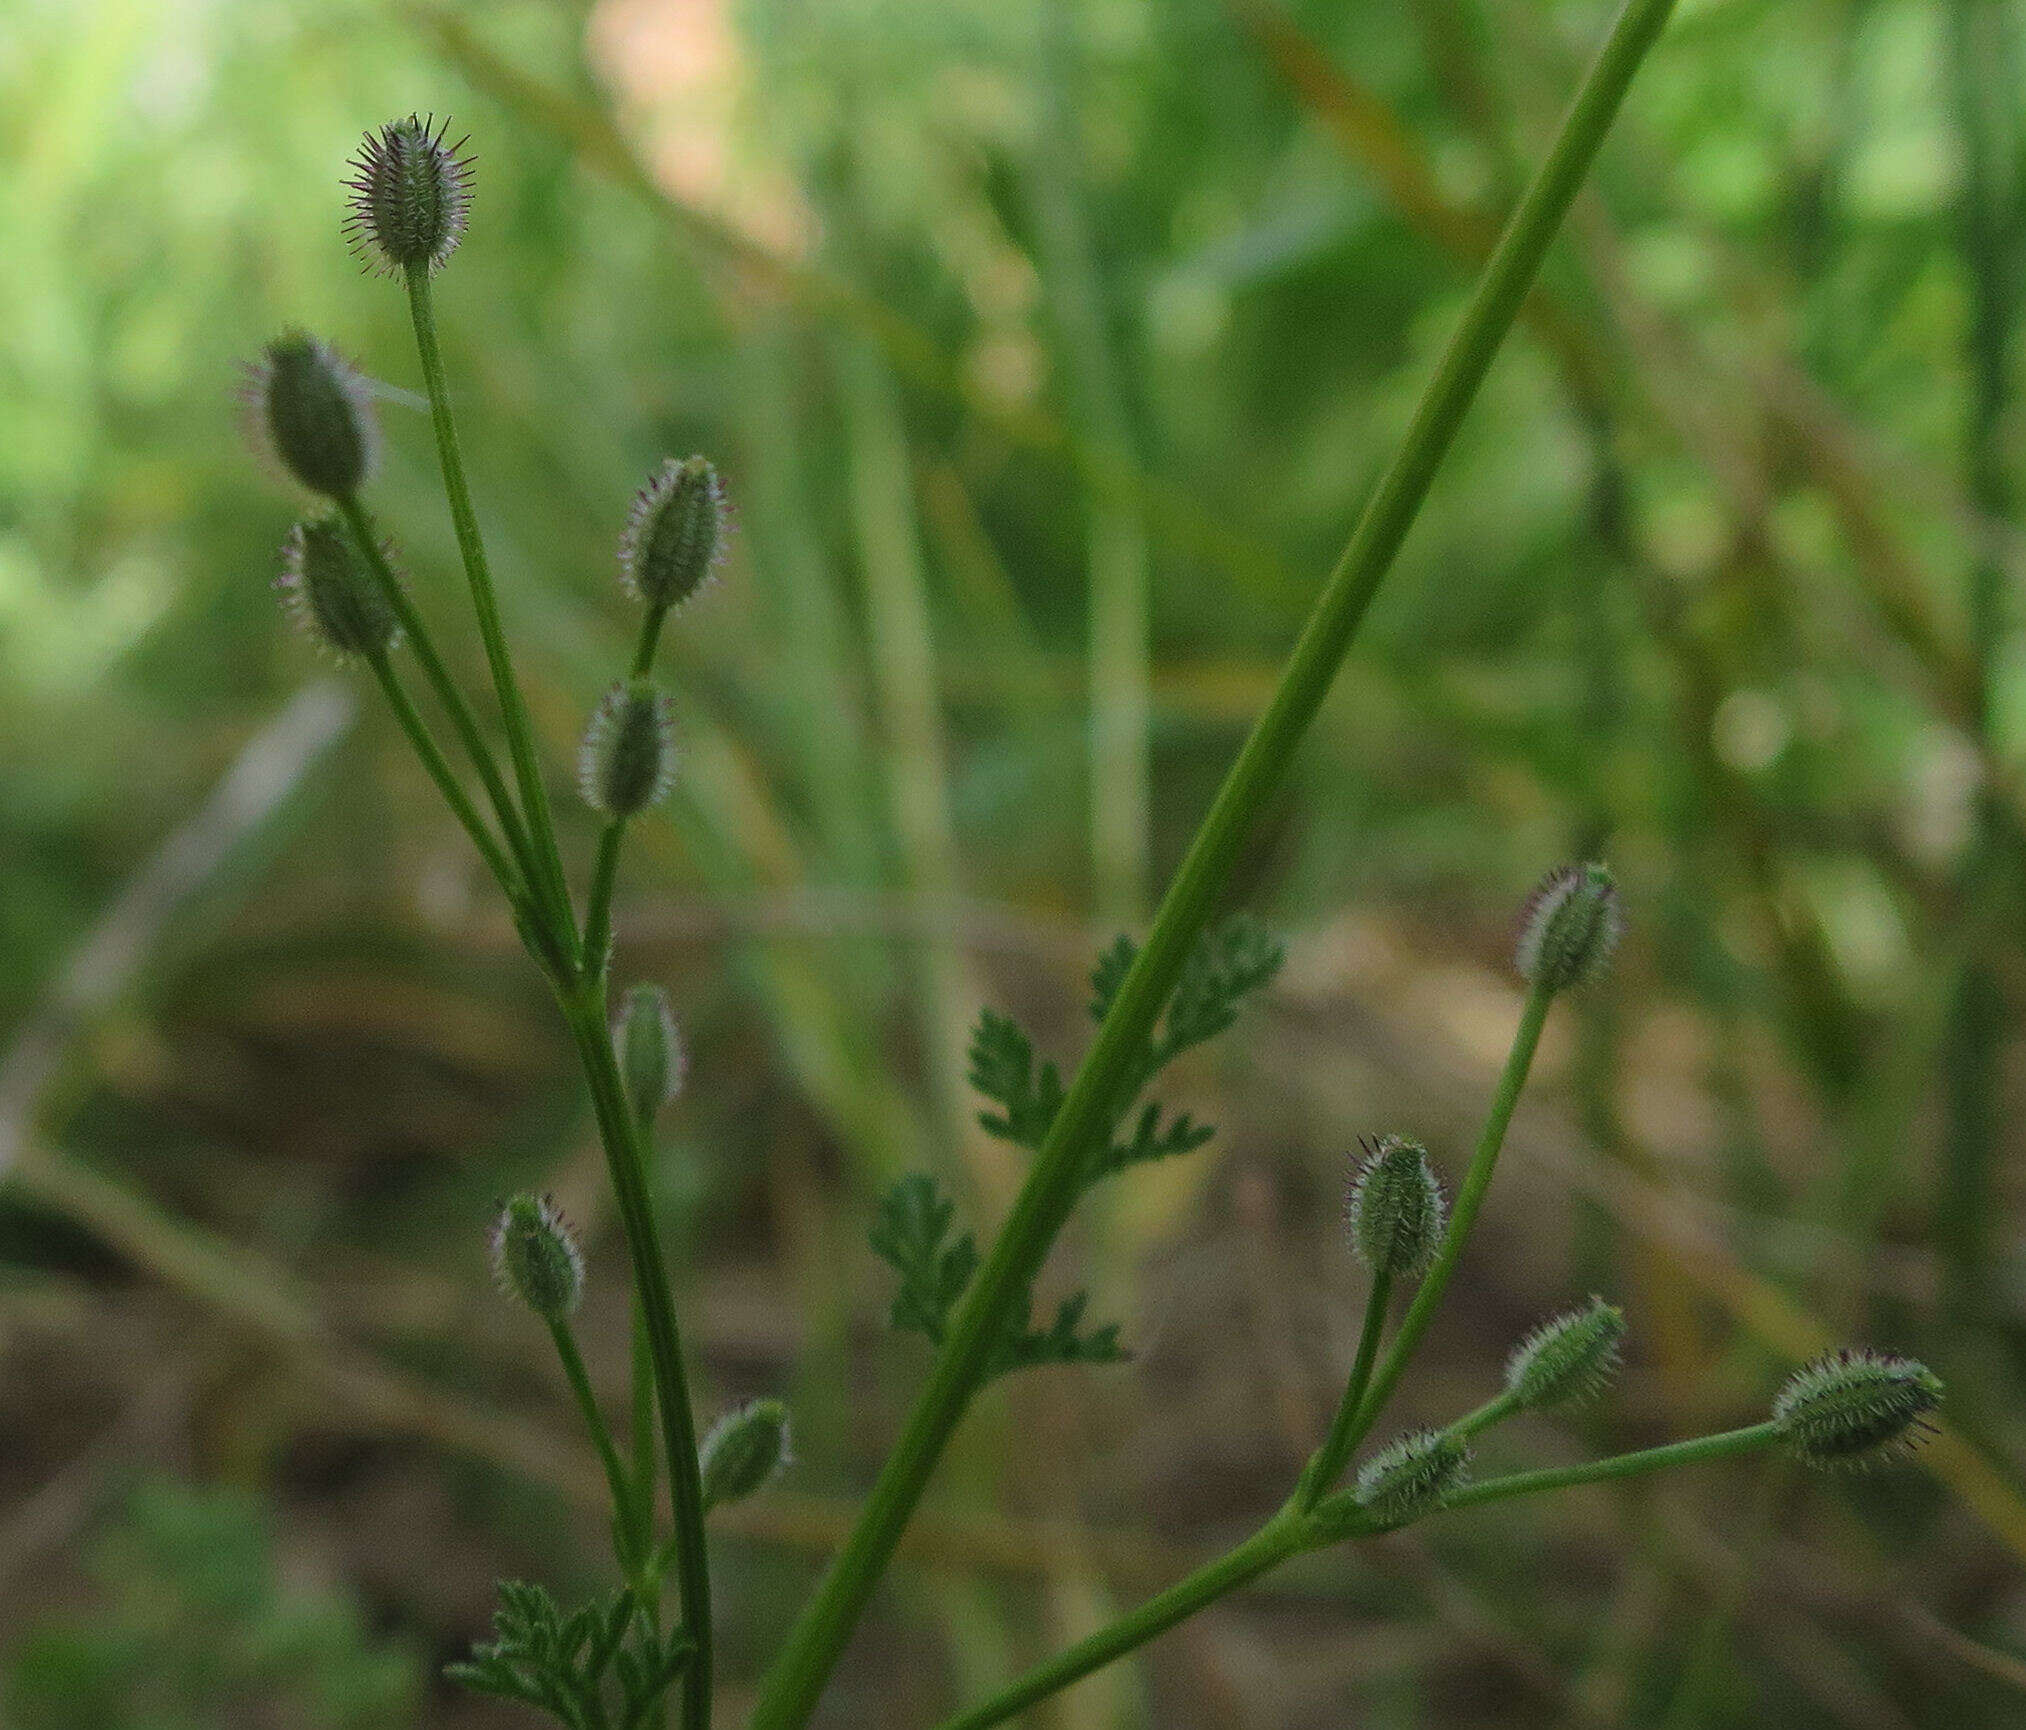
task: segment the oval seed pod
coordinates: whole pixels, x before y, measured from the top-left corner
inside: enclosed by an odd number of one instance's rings
[[[1464,1441],[1444,1431],[1423,1428],[1399,1435],[1362,1464],[1357,1475],[1353,1499],[1371,1518],[1388,1527],[1405,1524],[1439,1507],[1448,1492],[1459,1485],[1466,1476],[1470,1453]]]
[[[723,1416],[710,1431],[698,1452],[705,1510],[741,1500],[757,1492],[792,1461],[789,1446],[789,1416],[785,1404],[777,1399],[761,1399]]]
[[[1623,931],[1623,912],[1614,877],[1602,864],[1565,865],[1550,873],[1534,891],[1524,910],[1516,952],[1516,967],[1526,981],[1557,992],[1594,979],[1604,970]]]
[[[333,348],[307,333],[293,330],[272,341],[248,369],[244,392],[248,437],[277,470],[312,491],[336,500],[350,498],[365,484],[373,468],[379,435],[364,380]]]
[[[639,1119],[650,1123],[681,1089],[686,1070],[686,1057],[666,992],[658,985],[640,984],[628,989],[614,1022],[614,1043],[629,1099]]]
[[[1627,1323],[1621,1309],[1593,1296],[1585,1306],[1553,1319],[1534,1329],[1510,1354],[1504,1380],[1518,1410],[1529,1410],[1585,1400],[1600,1392],[1618,1368]]]
[[[628,818],[663,798],[672,784],[675,764],[672,707],[667,699],[648,681],[615,684],[602,701],[589,723],[579,755],[579,784],[584,799],[596,810],[610,818]]]
[[[286,612],[306,635],[342,661],[386,654],[399,639],[399,625],[393,608],[361,557],[347,527],[335,517],[297,522],[284,542],[281,573],[276,582]]]
[[[1367,1156],[1352,1182],[1345,1215],[1354,1251],[1371,1271],[1398,1277],[1412,1276],[1427,1266],[1442,1236],[1445,1213],[1443,1193],[1422,1145],[1391,1134],[1366,1147]]]
[[[1773,1418],[1790,1453],[1807,1465],[1825,1469],[1858,1469],[1908,1454],[1933,1427],[1924,1420],[1939,1407],[1943,1384],[1923,1365],[1909,1358],[1847,1347],[1814,1360],[1792,1375],[1774,1401]]]
[[[628,593],[652,607],[665,610],[683,605],[708,582],[721,558],[729,525],[723,487],[713,463],[699,454],[682,460],[668,459],[635,497],[619,550],[621,580]]]
[[[357,254],[392,274],[414,264],[440,269],[464,234],[470,202],[470,160],[459,155],[466,140],[446,144],[448,124],[412,114],[367,134],[351,164],[351,214],[343,227]]]
[[[584,1282],[584,1259],[567,1221],[550,1197],[519,1194],[504,1203],[492,1231],[491,1252],[495,1276],[502,1292],[524,1304],[545,1321],[558,1324],[574,1312],[581,1300]]]

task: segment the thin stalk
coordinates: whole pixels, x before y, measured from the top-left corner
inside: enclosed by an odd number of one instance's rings
[[[498,610],[496,598],[463,467],[433,313],[428,264],[409,264],[405,276],[413,326],[429,399],[444,486],[502,716],[529,829],[536,881],[551,912],[562,921],[575,945],[575,924],[529,718],[514,673]]]
[[[339,500],[339,508],[370,571],[399,621],[406,642],[481,779],[509,846],[531,884],[533,857],[523,825],[469,707],[447,669],[424,622],[389,561],[363,504],[354,496]]]
[[[1114,1661],[1278,1565],[1314,1542],[1306,1524],[1281,1516],[1229,1552],[1175,1584],[1118,1621],[1066,1649],[988,1701],[946,1720],[939,1730],[987,1730]]]
[[[515,908],[526,906],[526,890],[521,873],[507,857],[464,790],[396,676],[385,652],[368,656],[370,666],[396,718],[418,758]]]
[[[1081,1067],[990,1254],[957,1308],[946,1342],[851,1535],[764,1680],[752,1721],[754,1730],[793,1730],[807,1721],[993,1350],[1078,1195],[1092,1144],[1109,1131],[1125,1083],[1198,933],[1214,909],[1259,814],[1286,772],[1428,492],[1430,485],[1644,56],[1671,14],[1673,0],[1629,0],[1581,87],[1553,147],[1516,211],[1430,384],[1403,442],[1318,599],[1271,701],[1240,753],[1163,901],[1146,942]]]
[[[644,1526],[650,1538],[653,1529],[658,1480],[654,1402],[656,1387],[652,1355],[642,1309],[637,1293],[632,1303],[631,1328],[631,1443],[639,1504],[643,1511]]]
[[[1520,1397],[1515,1391],[1507,1390],[1446,1426],[1447,1432],[1458,1439],[1468,1439],[1502,1422],[1520,1408]]]
[[[681,1720],[685,1730],[708,1730],[711,1709],[712,1613],[697,1444],[679,1333],[653,1213],[640,1126],[629,1105],[612,1049],[602,978],[564,1004],[590,1088],[613,1189],[618,1202],[658,1391],[673,1506],[677,1573],[684,1623],[697,1649],[684,1675]]]
[[[1770,1420],[1744,1428],[1687,1440],[1583,1464],[1518,1473],[1468,1484],[1450,1493],[1441,1504],[1444,1511],[1591,1483],[1610,1481],[1755,1452],[1776,1444],[1782,1434],[1780,1424]]]
[[[1510,1120],[1526,1081],[1545,1020],[1556,993],[1551,986],[1536,984],[1531,988],[1479,1140],[1444,1237],[1351,1426],[1349,1443],[1352,1447],[1370,1431],[1434,1315],[1458,1263],[1493,1176]]]
[[[1329,1490],[1341,1474],[1355,1440],[1353,1425],[1370,1379],[1384,1326],[1392,1284],[1392,1269],[1383,1265],[1374,1271],[1360,1337],[1350,1375],[1325,1440],[1306,1467],[1296,1494],[1296,1506],[1307,1511]]]
[[[615,818],[608,822],[601,832],[587,904],[582,950],[585,966],[600,973],[606,968],[612,939],[611,916],[617,869],[626,826],[625,818]]]
[[[625,1560],[629,1575],[648,1550],[633,1543],[639,1528],[634,1484],[621,1461],[608,1426],[594,1393],[568,1320],[551,1320],[548,1325],[565,1373],[605,1470],[614,1507],[615,1524],[628,1533],[631,1555]]]

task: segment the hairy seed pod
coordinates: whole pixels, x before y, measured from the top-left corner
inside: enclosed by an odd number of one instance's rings
[[[324,342],[301,331],[291,331],[269,342],[260,359],[249,366],[243,391],[249,439],[277,470],[311,491],[339,501],[355,494],[372,474],[379,434],[365,383],[357,371]]]
[[[729,524],[723,488],[715,467],[702,455],[667,460],[635,497],[619,549],[621,580],[628,593],[652,607],[666,610],[682,605],[707,583],[721,558]]]
[[[649,1124],[680,1091],[686,1073],[686,1058],[666,991],[654,984],[638,984],[628,989],[614,1022],[614,1043],[629,1099],[638,1117]]]
[[[571,1228],[551,1198],[520,1193],[503,1204],[491,1234],[491,1253],[495,1276],[501,1290],[550,1323],[562,1322],[575,1311],[582,1298],[585,1263]]]
[[[672,705],[652,684],[644,680],[617,684],[606,694],[590,721],[579,753],[579,784],[584,799],[596,810],[610,818],[628,818],[663,798],[672,784],[675,764]]]
[[[1907,1358],[1848,1347],[1817,1358],[1793,1374],[1776,1397],[1772,1414],[1788,1450],[1805,1464],[1826,1469],[1857,1469],[1908,1454],[1933,1427],[1924,1420],[1939,1407],[1943,1385],[1923,1364]]]
[[[336,517],[297,522],[283,544],[281,575],[275,580],[285,611],[306,635],[342,661],[386,654],[399,639],[399,625],[394,610],[362,559],[347,527]]]
[[[1517,969],[1528,984],[1538,984],[1557,992],[1599,977],[1623,933],[1623,912],[1615,880],[1608,868],[1595,863],[1563,866],[1550,873],[1533,892],[1524,910],[1516,952]]]
[[[445,262],[464,234],[470,201],[470,159],[459,156],[466,140],[446,143],[448,123],[412,114],[367,134],[351,163],[351,215],[343,226],[357,254],[391,273],[419,264],[433,271]]]
[[[1593,1295],[1586,1305],[1539,1325],[1513,1350],[1506,1363],[1505,1382],[1519,1409],[1528,1410],[1587,1400],[1603,1389],[1617,1369],[1627,1324],[1622,1310]]]
[[[1445,1213],[1443,1193],[1422,1145],[1390,1134],[1373,1143],[1360,1142],[1367,1156],[1355,1175],[1347,1201],[1347,1224],[1354,1251],[1372,1272],[1407,1278],[1425,1268],[1441,1239]]]
[[[791,1462],[788,1409],[779,1399],[760,1399],[721,1417],[708,1434],[699,1451],[704,1507],[708,1509],[748,1498],[760,1489]]]
[[[1371,1518],[1388,1527],[1403,1525],[1439,1507],[1447,1494],[1465,1479],[1470,1456],[1466,1443],[1444,1431],[1422,1428],[1399,1435],[1363,1463],[1357,1475],[1353,1499]]]

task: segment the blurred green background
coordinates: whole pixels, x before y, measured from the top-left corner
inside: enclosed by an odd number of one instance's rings
[[[726,578],[669,633],[684,768],[623,878],[620,973],[668,984],[693,1057],[658,1170],[705,1410],[779,1391],[800,1425],[795,1471],[719,1528],[724,1721],[731,1724],[896,1428],[925,1352],[881,1329],[889,1283],[863,1242],[873,1198],[903,1170],[928,1167],[989,1222],[1019,1173],[970,1123],[961,1049],[981,1002],[1019,1009],[1061,1059],[1081,1050],[1083,973],[1112,931],[1141,927],[1425,380],[1488,244],[1608,18],[1597,0],[519,0],[486,6],[245,0],[9,0],[0,10],[0,1719],[22,1730],[513,1724],[435,1677],[485,1625],[498,1572],[588,1593],[606,1578],[598,1476],[539,1337],[489,1290],[482,1236],[497,1194],[552,1187],[592,1241],[586,1351],[615,1401],[625,1382],[624,1281],[590,1122],[559,1023],[460,836],[360,683],[317,663],[267,592],[292,509],[238,436],[236,370],[278,328],[306,323],[389,386],[379,510],[464,670],[478,674],[399,291],[347,257],[338,183],[361,131],[411,108],[453,113],[479,163],[473,227],[437,295],[481,516],[560,789],[583,717],[630,640],[611,555],[631,492],[664,454],[710,453],[740,512]],[[1481,1399],[1525,1326],[1594,1288],[1624,1299],[1636,1342],[1621,1389],[1594,1413],[1502,1431],[1485,1464],[1553,1461],[1752,1419],[1790,1362],[1846,1337],[1919,1353],[1949,1381],[1951,1433],[1913,1469],[1826,1485],[1760,1463],[1489,1510],[1291,1568],[1034,1715],[1059,1730],[1458,1726],[1993,1726],[2026,1722],[2026,1272],[2019,1227],[2026,887],[2026,646],[2019,606],[2026,19],[2003,0],[1683,0],[1237,887],[1291,945],[1277,990],[1183,1080],[1216,1141],[1099,1199],[1043,1284],[1089,1283],[1135,1361],[1000,1383],[965,1426],[820,1721],[921,1726],[1133,1602],[1279,1505],[1349,1361],[1359,1293],[1335,1223],[1357,1134],[1418,1134],[1454,1181],[1519,1001],[1506,959],[1518,898],[1560,858],[1601,852],[1621,871],[1633,930],[1611,983],[1558,1016],[1494,1202],[1399,1415],[1439,1419]]]

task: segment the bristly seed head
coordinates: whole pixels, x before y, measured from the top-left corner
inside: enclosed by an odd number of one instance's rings
[[[1557,992],[1594,979],[1602,973],[1623,932],[1623,910],[1614,877],[1605,866],[1596,863],[1564,866],[1550,873],[1534,891],[1524,910],[1516,952],[1517,969],[1526,981]]]
[[[304,332],[291,330],[268,344],[260,359],[248,367],[242,393],[249,439],[279,472],[313,492],[335,500],[350,498],[363,486],[373,470],[379,435],[366,386],[358,373],[327,344]]]
[[[695,455],[683,460],[668,459],[635,497],[619,550],[621,580],[629,594],[663,611],[683,605],[707,583],[722,557],[729,526],[724,490],[716,469],[706,457]]]
[[[712,1428],[698,1452],[705,1510],[750,1497],[792,1462],[788,1409],[782,1401],[772,1398],[757,1400],[722,1417]]]
[[[1908,1455],[1934,1427],[1925,1420],[1940,1406],[1943,1385],[1922,1363],[1902,1357],[1847,1347],[1814,1360],[1793,1374],[1776,1397],[1772,1414],[1788,1450],[1805,1464],[1829,1470],[1856,1470]]]
[[[1357,1473],[1353,1500],[1381,1525],[1396,1528],[1435,1510],[1466,1477],[1471,1452],[1463,1441],[1444,1431],[1423,1428],[1396,1437],[1364,1462]]]
[[[1354,1251],[1371,1271],[1405,1278],[1420,1272],[1428,1264],[1442,1236],[1445,1211],[1442,1191],[1424,1148],[1418,1143],[1390,1134],[1373,1143],[1360,1140],[1367,1156],[1357,1171],[1347,1201],[1347,1224]]]
[[[417,264],[434,271],[443,265],[464,234],[469,207],[471,159],[459,156],[466,139],[446,144],[448,123],[412,114],[367,134],[352,162],[351,214],[343,227],[357,255],[393,274]]]
[[[663,798],[672,784],[675,766],[672,704],[651,683],[643,680],[614,685],[601,702],[588,725],[579,756],[579,783],[583,797],[594,809],[611,818],[628,818]]]
[[[1522,1411],[1587,1400],[1603,1389],[1617,1369],[1627,1322],[1621,1309],[1593,1296],[1585,1306],[1553,1319],[1534,1329],[1513,1351],[1506,1365],[1505,1384]]]
[[[568,1223],[550,1197],[518,1194],[503,1204],[491,1235],[491,1253],[495,1276],[503,1293],[519,1301],[544,1320],[554,1323],[567,1319],[580,1304],[584,1283],[584,1260]]]
[[[285,610],[306,635],[342,661],[385,654],[400,638],[396,614],[364,562],[345,524],[333,516],[297,522],[284,542],[282,571],[276,582]]]
[[[678,1095],[686,1074],[686,1058],[667,994],[659,985],[640,984],[628,989],[614,1023],[614,1042],[630,1103],[642,1122],[649,1123]]]

